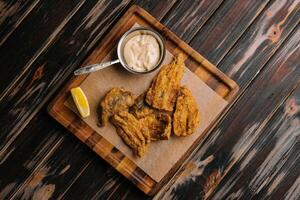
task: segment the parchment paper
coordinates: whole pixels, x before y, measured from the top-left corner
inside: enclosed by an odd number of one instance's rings
[[[91,74],[84,80],[80,86],[86,95],[90,106],[90,115],[88,118],[82,119],[84,121],[98,133],[112,144],[130,159],[153,179],[158,182],[161,180],[172,167],[183,155],[189,148],[192,144],[204,131],[216,117],[227,105],[227,101],[224,100],[201,80],[192,72],[187,68],[185,68],[185,73],[182,81],[182,85],[187,85],[195,97],[199,107],[201,116],[200,119],[200,125],[193,135],[185,137],[178,137],[172,136],[169,140],[163,141],[152,142],[146,154],[141,158],[134,156],[131,150],[122,140],[117,134],[114,127],[110,124],[105,127],[99,128],[97,125],[98,122],[97,113],[98,106],[100,101],[109,90],[114,87],[122,87],[133,92],[137,96],[147,90],[154,76],[159,70],[147,75],[133,75],[123,69],[121,65],[117,64],[116,65]],[[70,98],[64,104],[79,115]],[[169,63],[173,57],[168,51],[164,63]],[[109,55],[105,60],[112,59]]]

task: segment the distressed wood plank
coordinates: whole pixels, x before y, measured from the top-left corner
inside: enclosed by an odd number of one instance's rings
[[[62,131],[64,128],[58,127],[52,120],[52,123],[48,123],[41,126],[33,127],[35,128],[28,127],[27,131],[30,133],[35,133],[35,141],[28,137],[22,135],[22,145],[12,144],[12,148],[9,149],[4,156],[1,157],[0,168],[0,197],[1,199],[5,197],[7,198],[12,195],[14,191],[18,188],[20,181],[26,177],[26,173],[28,173],[32,167],[36,165],[35,160],[43,160],[45,155],[44,151],[50,151],[53,147],[54,149],[53,142],[61,143],[58,131],[51,131],[52,138],[44,138],[43,131],[46,129],[51,129],[52,125],[56,126],[58,130]],[[18,151],[16,149],[18,145]],[[10,188],[8,186],[14,186]],[[14,167],[12,167],[12,162],[13,164]],[[23,155],[26,154],[26,156]]]
[[[35,7],[39,2],[39,0],[12,0],[8,1],[1,1],[0,4],[0,46],[9,36],[15,29],[24,19]]]
[[[55,40],[56,35],[59,34],[60,30],[53,31],[54,28],[62,29],[64,24],[59,24],[62,22],[67,23],[63,19],[68,19],[63,15],[71,14],[67,7],[71,7],[74,5],[80,5],[80,1],[73,1],[68,2],[56,1],[44,1],[36,0],[30,4],[30,1],[23,1],[11,1],[8,3],[0,3],[0,11],[3,5],[2,13],[3,11],[3,15],[0,14],[0,51],[1,55],[0,62],[6,65],[6,67],[1,68],[0,73],[6,71],[6,76],[0,86],[0,100],[6,95],[10,93],[17,84],[18,80],[23,78],[27,75],[23,75],[33,62],[32,58],[37,59],[36,57],[43,53]],[[158,12],[161,7],[169,7],[173,5],[174,0],[169,0],[158,2],[152,1],[145,4],[147,9],[155,6]],[[156,13],[155,17],[160,17],[165,13],[155,12]],[[5,40],[1,40],[1,36],[2,32],[5,32],[3,38],[5,35]],[[15,45],[19,46],[18,51],[15,51]],[[4,43],[6,39],[6,35],[10,36],[8,40]],[[9,58],[13,57],[18,58],[17,61]],[[134,1],[131,3],[139,3]],[[19,19],[17,15],[21,15]],[[124,1],[128,2],[129,0]]]
[[[91,148],[101,157],[109,163],[122,174],[138,186],[146,194],[150,195],[155,193],[161,187],[163,183],[169,180],[178,167],[180,167],[181,163],[189,154],[188,152],[192,151],[194,146],[209,132],[215,121],[210,122],[209,126],[191,145],[175,163],[173,162],[171,171],[165,173],[163,178],[160,181],[150,177],[152,174],[146,174],[147,171],[143,171],[141,166],[135,164],[131,161],[121,152],[115,148],[103,137],[95,132],[91,135],[92,129],[88,126],[72,112],[64,106],[64,102],[68,99],[69,95],[70,89],[84,81],[86,76],[73,77],[72,81],[65,86],[51,103],[48,107],[50,115],[68,129],[79,138],[85,137],[92,138],[87,140],[82,140],[82,142],[87,144]],[[172,54],[180,52],[186,56],[186,63],[189,69],[196,74],[196,66],[204,71],[200,79],[218,93],[224,100],[230,103],[237,94],[238,87],[235,83],[222,73],[218,69],[180,39],[174,34],[145,11],[141,7],[133,6],[126,12],[112,30],[95,49],[84,62],[85,64],[96,63],[100,60],[106,57],[113,57],[115,52],[111,53],[118,38],[136,23],[155,29],[162,34],[165,39],[165,43],[166,47]],[[209,77],[209,80],[216,80],[214,85],[201,78],[203,77]],[[107,84],[99,79],[97,84]],[[217,91],[215,88],[222,88],[224,92]],[[94,148],[95,145],[99,145],[100,148]],[[126,83],[124,82],[124,86],[126,89]],[[223,110],[218,114],[223,114]]]
[[[116,187],[116,188],[112,187],[113,189],[112,190],[116,189],[117,188],[119,188],[120,191],[128,192],[124,189],[124,188],[128,187],[126,185],[126,182],[124,185],[126,186],[123,187]],[[207,162],[211,160],[209,159],[205,161],[207,161]],[[124,190],[125,190],[126,191],[124,191]]]
[[[38,4],[32,12],[23,20],[22,24],[18,26],[10,36],[0,47],[0,63],[6,67],[0,67],[0,74],[6,74],[5,79],[1,80],[0,91],[0,100],[2,100],[2,96],[9,91],[12,92],[10,89],[12,85],[24,71],[26,71],[38,56],[47,49],[66,24],[83,4],[86,0],[80,0],[79,2],[70,0],[64,1],[50,0],[46,2]]]
[[[280,46],[294,28],[299,24],[300,12],[300,0],[286,0],[284,1],[275,1],[269,4],[267,8],[264,12],[253,24],[241,38],[228,54],[225,59],[223,59],[219,65],[221,70],[238,82],[241,88],[245,88],[249,84],[249,80],[260,72],[263,66],[267,63],[269,59]]]
[[[18,138],[11,144],[7,146],[4,150],[2,155],[4,156],[8,151],[17,146],[19,150],[19,148],[23,148],[24,155],[25,154],[32,154],[32,152],[38,152],[39,155],[43,155],[43,157],[39,159],[35,159],[31,162],[31,166],[27,168],[23,167],[16,169],[17,171],[12,170],[12,172],[18,175],[9,179],[6,177],[1,178],[1,182],[3,178],[4,188],[13,185],[15,186],[8,189],[15,192],[18,188],[19,192],[14,195],[20,197],[26,193],[26,190],[30,181],[40,169],[41,164],[47,165],[48,169],[52,164],[51,160],[54,159],[53,156],[57,159],[61,159],[61,162],[64,162],[66,156],[71,156],[70,152],[65,150],[62,143],[67,142],[70,146],[79,145],[77,144],[84,145],[78,140],[76,144],[70,145],[69,138],[69,133],[66,133],[64,129],[57,130],[54,126],[50,126],[55,129],[53,131],[49,131],[48,134],[43,134],[43,141],[50,141],[51,145],[57,147],[52,149],[51,147],[43,149],[40,152],[36,149],[32,149],[26,153],[24,151],[27,147],[22,146],[22,142],[24,138],[31,138],[31,143],[38,142],[38,141],[42,142],[40,138],[35,137],[33,133],[26,128]],[[103,9],[103,3],[97,3],[94,5],[87,4],[85,5],[96,8],[98,9],[92,9],[86,6],[85,11],[87,12],[90,10],[92,10],[90,16],[94,16],[92,23],[92,27],[89,26],[90,30],[97,28],[98,30],[102,30],[99,34],[103,34],[103,31],[102,29],[107,29],[110,25],[114,19],[114,17],[108,21],[104,21],[99,26],[99,21],[103,21],[103,16],[99,13],[95,17],[93,12],[99,11],[100,8],[102,8],[104,13],[119,14],[120,7],[116,7],[117,2],[112,3],[114,4],[110,4]],[[32,120],[30,125],[39,126],[44,126],[43,123],[48,124],[50,116],[46,116],[43,109],[38,116]],[[94,160],[99,159],[94,153],[91,154],[95,157],[93,159],[82,156],[76,157],[72,157],[73,161],[68,161],[70,164],[71,162],[76,163],[78,162],[82,164],[75,164],[81,166],[87,166],[90,160]],[[79,173],[82,168],[77,168],[77,172],[71,171],[68,175],[73,176],[66,179],[70,185],[73,181],[72,178],[77,178],[77,173]],[[17,158],[17,154],[11,154],[11,157],[5,159],[10,163],[3,161],[2,165],[5,168],[9,167],[12,160],[8,160],[12,158]],[[68,184],[63,184],[65,185],[58,187],[61,189],[54,192],[54,195],[61,193],[68,187]],[[55,142],[51,140],[55,131],[60,132],[59,141],[55,141]],[[76,24],[78,23],[78,19],[82,18],[82,16],[87,14],[83,13],[77,16],[76,14],[72,20]],[[166,13],[170,7],[169,5],[161,9],[159,15],[162,15],[163,12]],[[39,185],[35,185],[30,191],[30,196],[35,195],[32,192],[34,189],[39,188]],[[78,34],[81,33],[82,34],[88,30],[80,29],[80,33],[78,29]],[[63,41],[69,36],[65,35],[65,36],[60,39]],[[45,76],[41,76],[45,79],[42,82],[49,81]],[[60,184],[60,178],[63,177],[58,177],[56,181]],[[84,21],[83,26],[90,21]],[[80,35],[75,35],[74,41]],[[92,38],[95,35],[90,35],[88,39]],[[46,132],[52,128],[45,128]],[[64,152],[59,158],[58,155],[62,152]],[[93,38],[94,43],[98,38]],[[73,33],[73,31],[71,30],[67,32]],[[50,69],[54,65],[49,65]],[[35,121],[37,118],[39,121],[35,123]],[[24,160],[20,160],[20,162],[24,163]],[[62,71],[56,71],[58,74]],[[83,41],[87,43],[91,41]],[[45,159],[50,156],[52,158]],[[54,47],[53,51],[57,50]],[[50,81],[54,81],[51,78]],[[18,164],[21,166],[24,164]],[[105,22],[108,24],[103,24]],[[60,46],[58,42],[58,47]],[[47,65],[45,65],[46,70]],[[14,151],[19,151],[14,149]],[[64,45],[65,43],[60,44]],[[156,10],[158,9],[154,7]],[[58,52],[54,52],[54,54]],[[65,57],[68,55],[64,55]],[[52,119],[49,121],[53,121]],[[24,186],[22,189],[22,185]],[[55,67],[58,68],[59,66]]]
[[[123,187],[119,187],[119,183],[117,188],[121,189]],[[125,184],[126,184],[126,183],[125,182]],[[126,191],[126,193],[127,193],[127,192]]]
[[[170,198],[181,197],[189,195],[195,195],[195,198],[207,197],[211,193],[222,178],[239,159],[246,153],[256,140],[259,135],[259,130],[263,128],[277,106],[288,94],[298,80],[300,75],[300,63],[298,62],[300,54],[300,31],[298,26],[293,34],[286,43],[272,58],[261,73],[249,87],[220,124],[204,143],[200,144],[199,149],[189,162],[183,166],[182,172],[171,182],[172,186],[166,191],[162,191],[160,197],[165,198]]]
[[[74,15],[69,25],[63,31],[55,46],[48,50],[48,54],[40,62],[44,63],[47,59],[47,64],[41,66],[37,65],[37,70],[33,72],[22,81],[16,90],[24,91],[28,90],[24,97],[29,97],[32,95],[40,95],[49,87],[53,87],[53,82],[58,81],[62,72],[66,70],[70,62],[76,66],[74,59],[74,54],[78,53],[79,46],[83,52],[88,51],[91,47],[88,46],[104,33],[120,12],[129,2],[106,2],[90,1],[83,5],[81,11]],[[36,168],[40,161],[44,159],[43,157],[38,157],[38,155],[44,156],[58,143],[53,134],[56,130],[48,132],[48,135],[43,135],[43,140],[31,133],[35,131],[30,131],[25,134],[25,138],[35,139],[37,145],[39,140],[42,144],[45,138],[47,141],[52,142],[51,145],[45,147],[40,153],[38,149],[30,149],[25,157],[30,157],[31,154],[36,153],[36,159],[33,159],[31,165],[27,168],[22,165],[30,161],[26,160],[18,159],[18,155],[12,154],[17,148],[22,148],[24,143],[24,137],[18,140],[19,145],[10,140],[10,142],[2,143],[1,144],[3,148],[1,152],[1,166],[7,166],[2,171],[4,174],[8,169],[17,176],[0,176],[0,180],[1,184],[14,185],[14,187],[10,187],[4,192],[9,195],[18,188],[29,175],[34,168]],[[50,60],[58,57],[56,56],[61,55],[61,61],[68,58],[72,52],[73,54],[73,59],[68,61],[69,63],[65,63],[65,67],[61,68],[64,64],[54,63]],[[24,114],[22,111],[23,106],[17,102],[15,102],[15,112],[10,114]],[[25,126],[23,123],[30,120],[24,118],[14,130],[7,130],[13,132],[21,129]],[[47,123],[49,122],[49,117],[45,114],[47,118],[42,120],[46,124],[36,124],[36,127],[47,127]],[[56,72],[58,74],[53,77],[44,77],[43,75],[46,70],[50,73]],[[15,168],[9,169],[12,164],[13,165],[19,161],[23,163],[18,166],[23,166],[20,168]],[[36,97],[28,101],[36,106],[40,104],[34,101]],[[107,13],[109,13],[107,20],[103,20],[103,15],[107,16]],[[36,84],[33,90],[27,89],[34,84]],[[6,108],[1,103],[1,111]],[[7,120],[7,115],[0,119],[2,120]],[[69,50],[61,47],[67,47],[66,44],[69,44]],[[45,80],[39,82],[38,82],[43,76]],[[55,126],[51,126],[45,129],[49,130]],[[33,108],[31,112],[37,112]],[[0,188],[8,188],[4,185]],[[51,68],[56,65],[56,69]],[[64,135],[59,135],[60,139]],[[35,134],[40,134],[39,132],[35,132]],[[81,58],[78,55],[77,59]],[[10,155],[13,160],[10,160]],[[7,162],[12,163],[7,165]],[[21,150],[20,153],[25,152]],[[49,81],[47,84],[44,82]],[[97,30],[99,32],[93,32]],[[27,116],[22,116],[26,118]],[[38,146],[33,147],[38,148]]]
[[[139,191],[137,191],[132,184],[125,180],[118,174],[113,169],[109,168],[107,173],[111,174],[115,174],[114,176],[116,180],[111,180],[111,178],[106,180],[112,188],[108,188],[115,191],[115,195],[126,197],[131,190],[133,190],[131,196],[134,195],[134,198],[140,198],[141,197],[145,198],[145,195]],[[71,199],[76,197],[74,196],[80,195],[76,191],[78,187],[85,187],[87,179],[89,179],[90,175],[89,171],[94,171],[95,165],[93,161],[93,165],[87,167],[83,175],[80,176],[78,181],[73,184],[70,189],[66,194],[66,198],[70,198]],[[102,185],[104,180],[100,179],[95,180],[96,184],[95,188],[89,186],[89,192],[85,194],[80,194],[81,198],[90,198],[93,194],[95,199],[100,197],[107,198],[107,194],[110,198],[112,194],[107,189],[103,189]],[[206,13],[206,15],[197,16],[197,15],[193,16],[196,22],[198,20],[203,22],[209,18],[211,14],[212,10],[217,8],[219,4],[217,5],[213,5],[209,4],[210,10]],[[184,27],[188,30],[191,30],[184,24],[184,18],[177,19],[177,24],[176,28]],[[201,10],[207,7],[209,2],[203,1],[199,7],[195,10],[193,12],[197,13]],[[169,21],[169,16],[174,14],[174,9],[172,9],[164,19],[163,22],[168,25]],[[182,13],[185,14],[189,14],[191,10],[187,10]],[[177,16],[182,14],[181,12],[177,12]],[[198,30],[194,29],[191,29],[194,33]],[[187,33],[193,35],[192,31]],[[193,27],[193,24],[189,24],[189,26]],[[118,180],[122,179],[122,184]],[[189,41],[192,37],[186,39]],[[111,184],[114,182],[115,186]],[[202,16],[205,19],[201,19]],[[83,195],[89,195],[86,197]],[[174,27],[172,26],[169,25],[169,27]],[[175,11],[177,10],[177,5]],[[180,31],[178,34],[180,35]],[[99,167],[101,166],[96,166]]]
[[[141,196],[137,195],[135,191],[130,192],[131,188],[127,190],[123,188],[127,188],[128,187],[126,181],[123,185],[116,183],[116,187],[115,185],[114,190],[116,190],[122,194],[123,195],[129,196],[129,198],[138,198],[138,197],[139,196],[139,198],[145,198],[144,196]],[[75,189],[76,191],[76,187],[78,187],[82,184],[82,185],[87,184],[84,181],[85,178],[84,177],[82,183],[79,182],[81,182],[80,178],[77,182],[76,180],[76,184],[74,184],[74,188],[72,185],[72,189],[71,187],[70,192],[67,193],[67,195],[71,195],[72,198],[73,196],[72,194]],[[168,20],[166,17],[166,23],[165,23],[168,27]],[[101,193],[101,191],[93,193],[97,193],[98,196],[100,192]],[[171,11],[171,13],[176,13],[175,11]],[[89,170],[89,166],[86,170],[88,171]],[[182,15],[178,13],[177,13],[177,15]],[[230,19],[228,18],[227,20],[229,21]],[[101,194],[105,195],[105,193],[103,193]],[[178,23],[181,24],[185,24],[183,23]],[[208,161],[206,162],[209,162],[209,158]],[[225,49],[226,51],[228,50],[226,49]],[[172,28],[171,25],[170,27]],[[110,181],[112,180],[107,180]],[[236,7],[235,9],[237,9]],[[189,10],[188,12],[190,12]],[[175,29],[174,31],[176,31]],[[235,41],[234,39],[233,41]],[[187,29],[188,31],[188,28]]]
[[[3,42],[3,40],[9,36],[9,33],[13,31],[17,25],[21,23],[22,21],[39,2],[38,0],[25,1],[23,0],[19,1],[15,0],[9,1],[4,1],[4,0],[0,2],[0,46]]]
[[[117,2],[105,1],[97,2],[96,0],[84,3],[81,8],[70,20],[64,28],[60,29],[60,33],[55,36],[55,42],[46,49],[44,54],[41,54],[32,64],[27,71],[14,87],[12,92],[1,100],[0,109],[0,113],[6,113],[6,115],[0,118],[0,123],[5,125],[0,128],[0,154],[18,135],[30,120],[38,111],[58,86],[57,83],[62,83],[71,72],[83,59],[88,52],[97,41],[99,37],[103,35],[110,25],[125,7],[130,2],[126,1]],[[30,105],[30,108],[25,105]]]
[[[55,162],[55,158],[51,160],[51,164],[47,163],[46,167],[38,169],[33,175],[31,179],[27,179],[27,182],[23,182],[28,177],[28,173],[32,172],[32,169],[40,164],[35,162],[38,160],[43,160],[47,154],[55,153],[55,149],[59,148],[59,144],[63,145],[66,152],[79,156],[89,162],[93,153],[88,154],[84,149],[88,147],[82,147],[76,139],[68,135],[68,140],[61,140],[61,133],[65,131],[62,127],[58,127],[54,121],[51,121],[45,112],[41,117],[48,121],[48,123],[41,126],[26,129],[25,132],[32,133],[36,133],[34,138],[27,137],[26,134],[22,135],[20,139],[23,141],[22,145],[18,144],[12,144],[14,145],[18,145],[18,151],[14,148],[10,151],[8,156],[1,159],[0,172],[1,181],[0,186],[1,190],[0,197],[9,199],[20,186],[24,184],[27,186],[19,198],[25,199],[31,196],[37,195],[50,186],[53,190],[56,187],[51,183],[53,178],[64,176],[65,172],[78,171],[84,167],[75,163],[70,162],[66,156],[63,161]],[[51,137],[47,137],[43,134],[45,130],[56,126],[56,130],[51,131]],[[14,163],[14,168],[11,167],[11,163]],[[8,186],[14,186],[9,189]],[[23,155],[27,153],[27,157]],[[63,184],[63,182],[59,182],[59,184]],[[52,144],[56,143],[56,145]],[[13,160],[9,159],[13,158]],[[55,191],[53,191],[54,195]]]
[[[299,141],[300,133],[300,88],[299,86],[288,99],[284,103],[272,117],[264,129],[260,131],[257,141],[248,151],[243,157],[228,173],[221,182],[212,196],[212,199],[226,199],[230,198],[249,199],[265,199],[269,198],[274,199],[284,199],[284,197],[288,197],[289,199],[300,199],[300,190],[293,191],[293,192],[289,198],[287,192],[291,188],[293,184],[299,184],[300,170],[300,145]]]
[[[2,100],[3,111],[1,107],[0,108],[1,112],[9,113],[9,116],[4,119],[0,120],[2,124],[8,125],[3,127],[0,133],[0,140],[5,136],[3,142],[8,143],[7,140],[14,139],[19,133],[19,132],[26,124],[33,115],[34,111],[36,113],[38,109],[34,109],[38,104],[40,109],[41,105],[42,106],[41,102],[45,102],[45,99],[49,98],[48,92],[54,83],[59,82],[63,82],[62,79],[63,76],[66,71],[63,66],[73,66],[79,62],[71,63],[69,62],[75,62],[70,58],[73,54],[68,54],[68,57],[62,57],[67,54],[60,53],[62,54],[58,56],[52,53],[52,60],[56,60],[54,63],[50,63],[46,57],[51,53],[48,53],[39,60],[32,64],[29,71],[14,85],[14,90],[10,92],[12,94],[5,96]],[[74,48],[73,50],[79,47],[85,56],[87,51],[84,45],[80,46],[79,42],[74,44],[75,39],[67,38],[64,42],[60,41],[62,45],[67,43],[70,48]],[[46,84],[50,84],[51,87],[47,87],[42,93],[31,93],[32,91],[36,90],[38,84],[46,81],[45,85]],[[23,93],[24,89],[31,92],[29,96],[24,98]],[[15,108],[22,106],[22,112],[14,112]],[[35,104],[32,104],[28,99],[35,99]],[[57,72],[57,73],[50,76],[55,78],[51,80],[49,74]],[[182,19],[178,20],[180,25],[185,26],[185,24],[180,22]],[[177,15],[179,19],[183,13],[178,13]],[[51,71],[49,72],[46,70],[51,66]],[[230,21],[230,18],[226,18],[225,22],[226,21]],[[206,6],[207,2],[200,5]],[[207,12],[207,15],[210,16],[211,12]],[[196,9],[204,9],[201,6]],[[53,47],[57,46],[57,43],[52,45]],[[233,10],[240,8],[238,7],[234,7]],[[0,142],[0,149],[2,148],[2,144]],[[225,7],[228,8],[229,7],[226,3]],[[247,18],[251,19],[251,14]],[[18,102],[16,106],[13,102]],[[161,7],[161,4],[158,4],[159,8]],[[187,10],[188,14],[191,10]],[[70,41],[69,44],[65,41]],[[79,60],[78,55],[76,60]],[[215,8],[218,6],[211,6]],[[231,13],[231,10],[227,11]],[[82,33],[83,36],[86,33]],[[232,2],[228,5],[231,5],[233,1]],[[167,6],[169,9],[169,4]],[[28,106],[28,101],[30,103]],[[194,30],[195,32],[198,30]],[[65,63],[67,59],[67,63]]]
[[[106,199],[116,199],[121,196],[124,199],[128,198],[129,193],[134,193],[130,195],[131,199],[145,198],[145,195],[141,191],[136,189],[134,185],[128,180],[118,173],[112,168],[101,161],[97,160],[91,162],[80,176],[63,195],[63,199],[97,199],[101,198]],[[91,177],[97,177],[97,179],[93,180],[91,185]],[[126,185],[126,187],[118,187],[118,185]],[[79,191],[78,188],[81,188],[85,193]],[[133,190],[135,192],[129,192]]]
[[[32,148],[39,154],[45,158],[42,159],[46,160],[43,164],[34,162],[34,157],[30,165],[21,166],[19,171],[16,172],[19,174],[23,174],[14,182],[15,184],[12,193],[21,188],[17,187],[20,186],[25,189],[20,191],[18,194],[13,195],[12,198],[17,199],[34,199],[47,198],[57,199],[59,195],[61,190],[63,191],[66,187],[66,183],[70,181],[71,176],[75,173],[80,174],[80,171],[84,170],[85,166],[80,164],[83,162],[89,162],[95,158],[92,152],[88,153],[87,147],[83,147],[81,143],[77,139],[68,134],[66,134],[67,139],[61,141],[61,134],[62,131],[53,132],[59,140],[53,148],[40,149],[35,147]],[[67,154],[61,159],[60,151],[57,150],[62,147]],[[38,164],[36,169],[30,177],[26,179],[28,172],[31,172],[33,168],[36,164]],[[47,143],[53,145],[53,141],[46,140],[54,137],[49,138],[50,137],[39,139]],[[71,158],[70,156],[65,156],[68,155],[75,155],[81,158],[76,160]],[[28,152],[29,146],[22,145],[25,152]],[[27,143],[31,145],[34,140],[32,137],[30,142]],[[22,154],[22,151],[15,151],[16,154]],[[47,155],[45,151],[46,149],[50,150]],[[27,168],[28,171],[24,173],[24,168]],[[52,159],[47,159],[47,156],[51,156]],[[47,115],[44,120],[49,120]],[[43,135],[43,130],[41,130],[40,134]],[[15,180],[16,176],[14,173],[13,177]],[[5,170],[2,170],[2,173],[5,173]],[[50,125],[54,125],[55,124],[47,123]],[[2,167],[10,167],[5,165]],[[60,128],[56,129],[59,130]]]
[[[267,47],[271,47],[264,53],[269,54],[269,58],[277,49],[280,45],[286,38],[295,26],[297,24],[298,14],[297,8],[293,3],[292,1],[285,2],[286,6],[283,7],[278,5],[278,2],[273,2],[268,5],[267,9],[262,11],[264,13],[256,20],[252,20],[253,26],[251,23],[251,27],[249,30],[255,32],[260,29],[261,23],[266,23],[269,25],[264,28],[268,28],[273,26],[273,23],[277,23],[285,19],[287,20],[283,24],[282,34],[277,43],[273,44],[273,43],[262,43]],[[175,197],[180,198],[187,195],[190,192],[197,198],[199,194],[199,187],[194,187],[198,189],[191,189],[192,191],[188,191],[181,194],[177,192]],[[205,166],[211,163],[213,157],[209,156],[206,158],[208,159],[200,160],[197,164],[202,167],[198,170],[200,171],[205,168]],[[240,80],[244,80],[248,85],[257,74],[258,73],[253,74],[249,74],[245,73],[243,77],[240,78]],[[266,13],[271,11],[275,14],[270,18],[266,18]],[[259,63],[258,68],[258,72],[263,67],[265,63]],[[134,192],[128,194],[128,191],[124,191],[123,194],[135,196]],[[192,173],[188,171],[190,170],[185,170],[184,173]],[[230,49],[224,48],[225,53]],[[225,18],[224,20],[230,21],[230,18]],[[243,89],[245,89],[247,85],[242,85]],[[245,40],[247,44],[252,41]],[[121,188],[123,186],[119,185],[115,187]],[[243,42],[238,41],[238,44],[243,44]],[[219,58],[218,63],[223,59],[221,58]],[[190,178],[193,180],[193,173]],[[285,11],[290,9],[290,13]],[[239,48],[238,52],[239,51],[244,48]],[[220,47],[221,48],[223,47],[223,43]],[[253,60],[256,57],[251,57]],[[220,65],[221,70],[223,65]],[[234,64],[229,67],[234,67]],[[275,48],[271,45],[273,45],[277,48]],[[238,39],[233,39],[235,41]],[[265,62],[268,60],[266,58]],[[224,60],[226,60],[225,56]],[[244,38],[244,36],[241,37]],[[233,42],[232,47],[234,43]],[[164,193],[164,191],[161,192]],[[189,168],[190,169],[193,167]]]
[[[226,54],[240,37],[247,29],[247,28],[254,20],[263,10],[269,1],[269,0],[256,1],[242,0],[236,0],[234,1],[225,1],[218,10],[212,17],[200,30],[191,42],[191,46],[197,50],[206,58],[216,66],[219,62]]]
[[[89,15],[85,16],[83,11],[77,19],[73,20],[64,28],[60,30],[63,33],[58,33],[54,39],[55,41],[49,47],[45,49],[45,53],[40,55],[28,68],[30,69],[20,76],[18,81],[13,85],[12,89],[8,94],[1,97],[0,113],[8,113],[8,116],[0,118],[0,123],[6,125],[0,128],[0,154],[4,144],[9,144],[20,132],[23,128],[37,112],[46,101],[59,85],[58,83],[62,83],[76,66],[80,63],[102,34],[106,33],[108,26],[104,28],[103,25],[106,23],[111,24],[114,18],[112,18],[116,12],[107,15],[107,9],[115,9],[120,12],[129,1],[124,1],[119,6],[117,1],[107,3],[110,1],[102,1],[95,6]],[[162,10],[168,10],[173,5],[175,1],[169,1],[164,8],[162,2],[140,3],[150,10],[153,9],[154,16],[159,17],[164,16]],[[95,4],[95,1],[84,4],[86,6],[80,10],[89,9]],[[26,90],[27,96],[23,95]],[[25,106],[27,103],[29,107]]]
[[[235,80],[239,83],[241,90],[244,90],[250,83],[259,73],[262,69],[264,65],[267,61],[274,53],[295,27],[298,23],[299,17],[299,1],[285,1],[283,6],[281,1],[275,1],[270,3],[267,8],[263,13],[250,27],[246,33],[242,38],[228,54],[219,64],[220,69],[228,69],[224,71],[234,70],[235,66],[227,62],[227,56],[231,61],[237,54],[246,56],[249,47],[257,45],[259,48],[252,50],[256,51],[246,59],[242,60],[240,55],[240,60],[236,59],[235,62],[240,62],[240,69],[236,72],[246,69],[253,69],[253,71],[248,70],[240,76],[238,76]],[[253,39],[253,34],[254,36],[258,33],[263,36],[268,34],[265,33],[280,23],[280,30],[281,34],[277,41],[278,42],[273,43],[267,39],[258,41]],[[218,127],[220,132],[222,126],[229,126],[231,118],[225,123]],[[220,133],[219,134],[217,129],[211,137],[211,138],[216,139]],[[185,178],[194,180],[196,177],[201,177],[192,175],[188,176]],[[256,64],[256,56],[259,55],[263,58],[265,54],[265,59],[262,60],[258,59]],[[207,149],[210,142],[207,142],[201,149]],[[202,185],[207,180],[198,178],[202,181]],[[261,28],[261,24],[265,25],[263,29]],[[214,162],[214,168],[217,168],[217,166]],[[220,165],[224,165],[220,161]],[[225,167],[221,166],[220,168],[222,169]],[[195,156],[200,156],[196,154]],[[217,173],[214,174],[217,176]]]
[[[148,1],[138,0],[135,0],[131,1],[130,5],[137,5],[141,7],[151,14],[152,15],[159,20],[163,19],[165,16],[172,8],[177,1],[178,0],[170,0],[160,1],[156,0]]]
[[[162,22],[169,28],[178,36],[183,40],[189,43],[195,35],[219,7],[224,0],[212,0],[214,1],[208,0],[186,0],[184,1],[179,1],[170,11],[167,15]]]

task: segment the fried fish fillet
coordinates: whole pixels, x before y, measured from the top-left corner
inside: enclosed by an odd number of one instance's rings
[[[170,138],[171,132],[171,118],[168,114],[164,113],[152,113],[141,119],[142,124],[149,130],[149,133],[152,141],[163,140],[167,140]]]
[[[154,79],[152,82],[150,87],[147,92],[146,98],[146,102],[151,106],[157,109],[162,110],[169,111],[173,111],[178,91],[180,87],[180,82],[183,76],[184,70],[184,59],[182,54],[180,54],[176,57],[175,57],[172,63],[165,65],[162,68],[158,74]]]
[[[180,89],[177,100],[176,101],[176,106],[175,111],[173,117],[173,131],[176,136],[186,136],[192,134],[199,125],[200,119],[200,114],[196,101],[192,95],[191,91],[186,87],[184,86],[180,88]]]
[[[150,143],[150,137],[148,129],[145,127],[143,125],[135,116],[126,111],[122,111],[112,117],[112,122],[113,124],[116,128],[117,132],[119,135],[128,146],[132,148],[133,152],[140,157],[146,152]]]
[[[145,93],[144,93],[140,95],[135,99],[135,103],[130,107],[129,111],[139,119],[146,117],[146,116],[155,112],[155,110],[148,105],[146,104],[145,99]]]
[[[148,128],[150,136],[152,141],[163,140],[169,139],[171,134],[171,122],[172,120],[169,113],[157,110],[150,107],[145,103],[145,94],[141,94],[135,101],[135,104],[130,108],[130,112],[143,123],[144,127]]]
[[[128,110],[128,108],[134,104],[134,98],[133,94],[129,91],[127,91],[122,88],[112,88],[105,96],[100,103],[100,114],[99,118],[100,126],[105,126],[111,116],[121,111]]]

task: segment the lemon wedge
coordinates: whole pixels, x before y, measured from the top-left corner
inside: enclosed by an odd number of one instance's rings
[[[84,93],[80,87],[76,87],[71,89],[71,94],[73,99],[80,114],[83,118],[88,117],[90,114],[89,104],[87,99]]]

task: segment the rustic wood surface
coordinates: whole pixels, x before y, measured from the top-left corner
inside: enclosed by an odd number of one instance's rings
[[[196,149],[173,178],[154,198],[161,199],[300,199],[299,137],[300,89],[297,85],[300,78],[300,0],[205,0],[131,1],[111,0],[49,1],[30,0],[26,1],[2,0],[0,4],[0,77],[0,199],[128,199],[145,199],[149,198],[65,129],[54,121],[46,112],[46,107],[50,101],[71,77],[72,71],[81,65],[83,61],[93,48],[110,30],[113,25],[131,5],[138,4],[158,19],[240,85],[239,97],[226,115],[210,135]]]
[[[179,160],[172,164],[172,167],[166,175],[160,181],[156,181],[145,171],[129,157],[125,154],[106,138],[101,136],[97,130],[90,126],[67,107],[65,103],[70,96],[70,89],[76,87],[81,86],[83,82],[89,78],[89,74],[80,76],[73,77],[52,101],[47,108],[50,115],[88,146],[145,193],[152,196],[168,181],[181,165],[181,164],[198,143],[208,134],[209,134],[220,118],[229,110],[225,108],[219,111],[215,120],[211,121],[208,126],[190,146]],[[115,52],[114,50],[119,38],[137,23],[142,26],[152,28],[161,34],[164,39],[166,50],[173,55],[181,53],[185,56],[185,63],[187,68],[219,95],[223,100],[229,104],[234,100],[238,93],[239,88],[237,84],[207,60],[194,50],[186,43],[179,38],[165,26],[163,25],[147,12],[139,6],[132,6],[121,18],[112,29],[108,35],[104,37],[102,42],[97,45],[92,53],[85,60],[83,65],[87,65],[99,62],[104,58],[110,57],[114,57]],[[216,105],[209,107],[209,112],[214,112]],[[102,82],[99,78],[97,84],[107,84],[107,82]],[[126,82],[121,83],[126,87]],[[201,95],[209,95],[205,93]],[[211,97],[210,101],[214,101]]]

